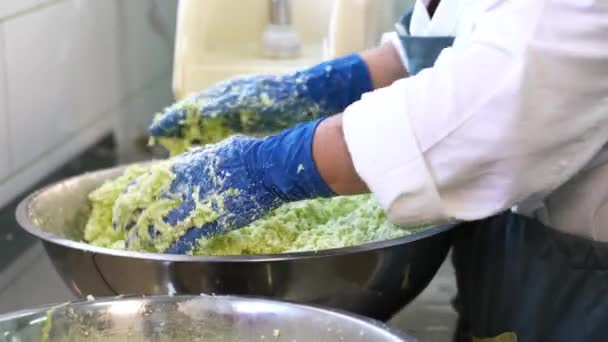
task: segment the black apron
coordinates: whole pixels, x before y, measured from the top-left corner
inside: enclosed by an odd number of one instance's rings
[[[480,221],[463,224],[455,231],[453,258],[457,279],[458,295],[454,305],[460,317],[455,341],[551,341],[560,342],[589,341],[608,341],[608,243],[597,242],[557,231],[535,220],[508,212]]]
[[[456,271],[458,294],[453,303],[459,316],[455,341],[496,342],[532,341],[539,342],[608,341],[608,255],[608,244],[595,242],[556,231],[535,220],[508,212],[483,220],[462,224],[454,232],[453,260]],[[453,37],[411,37],[408,29],[412,14],[406,14],[396,25],[408,59],[408,72],[413,75],[433,65],[440,52],[453,43]]]
[[[412,16],[411,12],[400,18],[396,24],[398,36],[401,41],[407,57],[407,67],[409,75],[415,75],[424,69],[432,66],[443,49],[452,45],[454,40],[453,36],[437,36],[427,37],[411,36],[409,30],[410,23]]]

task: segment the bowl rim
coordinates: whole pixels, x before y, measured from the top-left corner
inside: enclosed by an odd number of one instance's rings
[[[305,304],[293,301],[283,299],[267,298],[258,296],[236,295],[211,295],[203,294],[199,295],[177,294],[173,295],[161,294],[156,295],[124,295],[97,297],[93,299],[80,299],[52,304],[48,304],[1,314],[0,315],[0,323],[7,321],[21,318],[40,313],[46,315],[48,311],[68,306],[80,306],[85,307],[89,305],[97,306],[117,302],[133,300],[143,301],[148,300],[162,300],[173,299],[177,302],[200,298],[211,298],[219,300],[226,300],[230,302],[241,302],[246,301],[248,302],[281,305],[305,310],[315,313],[325,314],[333,316],[337,316],[342,320],[348,320],[357,322],[362,327],[367,327],[394,338],[405,341],[410,341],[412,337],[399,329],[391,326],[384,322],[352,312],[313,304]]]
[[[111,168],[107,168],[70,177],[47,185],[31,193],[19,202],[15,212],[15,217],[21,228],[30,234],[40,239],[45,243],[49,243],[89,253],[128,258],[169,262],[211,262],[228,263],[284,261],[298,259],[311,259],[332,256],[341,256],[384,249],[420,240],[444,233],[454,228],[456,224],[450,223],[435,225],[401,237],[385,240],[370,242],[354,246],[343,247],[309,251],[303,251],[273,254],[237,255],[213,256],[197,255],[199,256],[161,253],[140,252],[123,250],[101,247],[89,244],[83,241],[70,240],[44,230],[32,221],[29,214],[29,207],[38,196],[52,189],[86,176],[91,176],[96,174],[113,173],[125,168],[130,165],[121,165]]]

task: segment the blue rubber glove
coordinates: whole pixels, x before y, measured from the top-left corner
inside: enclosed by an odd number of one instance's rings
[[[334,195],[319,175],[312,156],[312,144],[314,132],[321,119],[296,126],[277,135],[262,139],[239,136],[232,137],[217,144],[199,148],[175,157],[171,161],[171,168],[174,178],[169,188],[159,196],[163,198],[180,198],[183,202],[165,217],[164,221],[173,227],[187,218],[198,203],[208,201],[217,213],[217,219],[198,227],[188,227],[173,245],[166,249],[166,253],[183,254],[191,250],[196,240],[202,237],[207,237],[230,230],[243,227],[284,203],[318,197],[329,197]],[[148,236],[142,236],[142,231],[130,232],[128,240],[132,244],[134,239],[148,239],[152,241],[162,237],[157,229],[151,226],[148,230]],[[127,229],[133,224],[125,223],[116,229]]]
[[[317,65],[308,69],[285,75],[265,75],[242,77],[223,82],[191,98],[177,103],[155,118],[149,129],[151,137],[167,137],[183,135],[185,120],[193,112],[203,119],[200,124],[204,130],[204,120],[217,120],[213,127],[219,126],[228,133],[271,133],[290,127],[297,123],[311,120],[343,111],[347,106],[356,101],[366,92],[371,91],[373,87],[367,65],[357,53]],[[200,143],[208,143],[212,141],[200,141]]]

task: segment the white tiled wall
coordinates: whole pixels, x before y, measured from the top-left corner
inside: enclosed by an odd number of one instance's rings
[[[60,2],[53,6],[8,21],[5,25],[6,62],[8,79],[9,116],[12,154],[16,169],[24,168],[28,164],[75,133],[79,127],[75,119],[79,117],[75,112],[74,100],[79,84],[77,84],[78,73],[74,68],[78,63],[79,46],[75,42],[78,31],[78,12],[72,9],[72,2]]]
[[[171,103],[170,81],[177,0],[0,0],[0,81],[0,207],[57,167],[113,129],[129,126],[131,135],[145,134],[145,125],[140,123],[150,121],[153,114]],[[133,110],[134,103],[151,104],[140,110]]]
[[[8,131],[8,114],[7,110],[8,106],[5,87],[6,83],[5,65],[3,56],[0,54],[0,183],[4,180],[12,170],[12,164],[9,155],[10,151]],[[3,28],[0,23],[0,52],[5,50],[2,32]]]
[[[12,16],[18,15],[22,12],[30,10],[35,7],[43,5],[49,3],[56,2],[59,0],[2,0],[0,3],[0,18],[6,18]]]
[[[122,27],[118,27],[122,32],[119,43],[123,48],[119,50],[120,60],[124,63],[126,84],[130,92],[146,87],[150,81],[150,75],[159,75],[159,71],[164,71],[172,68],[173,44],[175,25],[166,25],[169,20],[174,21],[176,16],[176,6],[169,6],[173,1],[157,0],[131,0],[125,1],[117,0],[118,14],[129,19],[125,21],[121,21]]]
[[[117,26],[118,20],[115,6],[113,1],[101,1],[90,0],[79,2],[79,18],[77,39],[79,47],[77,55],[80,61],[77,65],[78,77],[77,81],[78,87],[75,98],[75,106],[79,113],[79,127],[85,126],[104,113],[108,113],[117,106],[126,95],[126,88],[121,80],[121,70],[119,70],[119,58],[117,44],[117,39],[120,33]]]

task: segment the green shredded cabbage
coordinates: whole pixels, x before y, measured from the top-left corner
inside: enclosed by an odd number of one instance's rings
[[[368,242],[396,238],[409,234],[418,227],[403,228],[388,222],[382,209],[370,195],[361,195],[326,199],[315,199],[286,204],[280,207],[246,227],[207,239],[201,238],[191,252],[195,255],[221,255],[270,254],[300,251],[311,251],[357,245]],[[93,209],[85,228],[84,240],[94,245],[111,248],[124,249],[128,233],[128,229],[115,229],[112,225],[113,220],[121,223],[135,221],[130,229],[138,232],[139,238],[129,245],[130,250],[154,252],[163,252],[190,226],[200,226],[215,219],[217,214],[207,202],[199,202],[188,218],[174,226],[167,225],[162,219],[169,211],[181,203],[177,200],[162,198],[159,194],[170,185],[172,176],[166,164],[161,162],[148,167],[135,165],[128,168],[122,176],[105,183],[88,196]],[[162,234],[160,238],[149,236],[147,228],[153,224]],[[114,210],[117,200],[127,201],[120,206],[124,211]],[[138,182],[130,184],[136,177]]]
[[[368,242],[396,238],[409,234],[421,227],[403,228],[388,222],[382,209],[370,195],[355,196],[308,200],[284,205],[246,227],[207,239],[199,239],[191,252],[195,255],[236,255],[271,254],[300,251],[312,251],[358,245]],[[174,177],[167,162],[161,162],[148,166],[131,166],[119,177],[105,183],[89,195],[92,211],[85,228],[84,240],[94,245],[124,250],[129,231],[137,233],[138,238],[129,243],[128,249],[137,251],[162,252],[190,227],[202,225],[215,219],[218,215],[209,204],[212,200],[221,204],[222,198],[197,199],[195,208],[190,216],[175,226],[168,226],[162,219],[171,210],[180,205],[180,200],[160,196],[169,186]],[[181,126],[179,137],[152,138],[149,143],[163,145],[173,156],[182,153],[194,146],[218,141],[238,131],[252,134],[259,133],[260,127],[272,127],[279,128],[288,124],[281,122],[264,123],[256,113],[242,112],[236,117],[218,116],[201,119],[198,110],[203,100],[187,100],[175,105],[185,110],[186,114]],[[155,226],[160,236],[150,236],[149,226]],[[112,225],[113,221],[123,228],[117,229]],[[223,196],[233,196],[239,193],[227,193]]]

